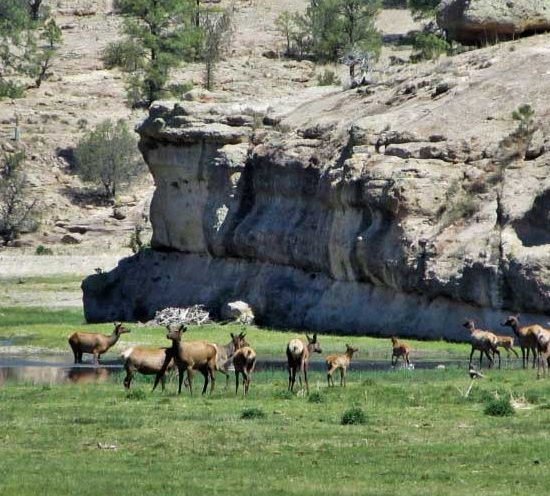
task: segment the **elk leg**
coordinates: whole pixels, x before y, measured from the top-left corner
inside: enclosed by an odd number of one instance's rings
[[[204,382],[202,392],[201,394],[204,395],[206,392],[209,381],[209,375],[207,370],[201,369],[200,371],[204,378]]]
[[[288,368],[288,391],[291,391],[292,393],[292,368],[290,365]]]
[[[123,383],[125,388],[129,390],[130,388],[131,383],[133,375],[132,371],[131,371],[130,367],[126,367],[126,376]]]
[[[516,357],[517,358],[519,358],[519,356],[516,350],[512,347],[511,346],[510,351],[512,351]]]
[[[208,371],[210,375],[210,394],[212,395],[214,391],[215,385],[215,381],[214,370],[216,369],[209,368]]]
[[[304,381],[306,389],[307,394],[309,394],[309,388],[307,374],[307,364],[304,363],[302,366],[302,373],[304,377]]]
[[[495,353],[498,357],[499,363],[498,368],[501,369],[501,356],[499,350],[495,348],[493,354],[493,361]]]
[[[480,370],[482,365],[483,350],[480,350],[479,366]]]
[[[469,360],[469,365],[470,369],[472,365],[472,360],[474,353],[475,350],[473,346],[472,347]]]
[[[181,390],[184,376],[184,371],[183,367],[179,367],[181,368],[178,368],[178,394],[181,394]],[[155,385],[156,387],[156,384]]]
[[[165,391],[166,377],[166,375],[163,375],[161,379],[161,387],[163,392]]]
[[[235,371],[235,381],[236,385],[235,394],[238,395],[239,381],[239,372],[237,371]]]
[[[243,396],[246,396],[248,393],[249,386],[250,382],[250,376],[249,372],[245,370],[244,375],[244,379]]]
[[[536,349],[533,348],[532,350],[533,356],[533,365],[532,367],[534,370],[535,366],[535,361],[537,356],[537,352]]]
[[[344,379],[344,369],[342,368],[340,368],[340,374],[341,378],[340,383],[341,383],[341,387],[344,386],[345,386]]]

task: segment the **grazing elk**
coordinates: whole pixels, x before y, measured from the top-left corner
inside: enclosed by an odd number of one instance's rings
[[[402,357],[404,362],[407,367],[410,366],[410,362],[409,358],[411,347],[407,343],[400,341],[394,336],[391,337],[392,346],[392,350],[391,365],[393,366],[397,365],[399,357]]]
[[[470,332],[471,338],[471,345],[472,347],[469,362],[469,367],[472,368],[472,358],[475,351],[476,350],[480,351],[479,367],[481,368],[483,354],[485,353],[489,361],[489,367],[493,366],[493,358],[495,354],[498,355],[499,361],[499,369],[501,366],[501,360],[500,353],[497,346],[498,340],[497,336],[492,332],[474,328],[475,324],[473,320],[466,320],[462,325]]]
[[[256,361],[256,353],[250,346],[245,346],[236,350],[233,356],[233,363],[235,370],[236,389],[235,390],[238,395],[239,381],[239,374],[242,375],[243,381],[243,394],[247,396],[251,380],[251,375],[254,369]]]
[[[307,375],[308,364],[311,352],[322,353],[319,342],[317,339],[317,334],[314,334],[312,338],[306,335],[307,345],[301,339],[291,339],[287,345],[286,351],[289,373],[289,381],[288,390],[292,392],[295,384],[297,371],[300,370],[300,374],[299,378],[301,388],[302,386],[302,376],[305,384],[307,393],[309,394],[309,389]]]
[[[167,369],[172,357],[178,370],[178,394],[181,394],[184,372],[187,371],[187,379],[191,395],[193,394],[192,383],[193,371],[197,370],[201,372],[204,378],[204,383],[202,394],[205,394],[210,379],[211,385],[210,393],[213,392],[215,384],[214,372],[216,371],[217,348],[214,344],[204,341],[198,341],[182,342],[182,334],[186,332],[188,327],[181,325],[177,330],[167,326],[168,331],[166,335],[167,339],[172,340],[172,346],[169,353],[166,357],[161,369],[156,376],[153,388],[154,391]]]
[[[533,367],[534,369],[537,355],[537,350],[538,344],[535,335],[535,331],[543,329],[540,325],[519,326],[519,315],[514,316],[510,316],[500,325],[511,327],[514,333],[517,337],[522,354],[522,358],[523,368],[527,368],[529,361],[529,353],[532,352],[533,360]]]
[[[345,354],[336,354],[327,356],[325,360],[327,367],[327,378],[328,386],[334,386],[333,374],[338,368],[340,371],[340,386],[346,386],[346,373],[352,359],[354,353],[360,351],[356,348],[353,348],[346,344],[346,350]]]
[[[93,354],[95,365],[99,364],[99,360],[102,354],[106,353],[119,339],[121,334],[130,332],[128,328],[123,327],[121,323],[114,323],[114,329],[111,335],[107,335],[95,333],[82,332],[78,331],[71,334],[68,340],[74,355],[74,364],[82,363],[82,357],[83,353]]]
[[[169,370],[175,366],[174,361],[171,355],[171,348],[158,348],[154,349],[135,346],[124,350],[121,354],[121,358],[123,359],[126,376],[123,384],[126,389],[130,389],[132,379],[136,372],[146,375],[157,375],[162,369],[164,362],[168,359],[169,361],[166,369]],[[164,373],[161,380],[162,391],[165,389],[166,375]]]

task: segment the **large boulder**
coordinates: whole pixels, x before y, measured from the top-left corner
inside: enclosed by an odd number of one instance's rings
[[[437,12],[437,21],[440,27],[447,32],[450,38],[465,44],[484,44],[488,42],[511,39],[520,35],[550,30],[550,0],[442,0]]]

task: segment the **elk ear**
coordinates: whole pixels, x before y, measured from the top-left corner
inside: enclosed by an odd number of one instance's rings
[[[186,332],[188,330],[185,324],[182,324],[180,325],[178,330],[182,333]]]
[[[316,342],[317,340],[317,334],[316,332],[313,336],[313,342]]]
[[[115,329],[117,329],[121,327],[122,323],[118,322],[114,322],[113,324],[114,324]]]
[[[231,338],[233,339],[235,337],[233,333],[230,333]]]
[[[244,333],[243,331],[240,335],[240,338],[244,339],[246,335],[245,331]]]
[[[169,324],[165,326],[168,331],[169,331],[173,330],[171,328],[171,324],[170,326]]]
[[[312,341],[312,337],[311,339],[310,336],[306,334],[306,338],[308,342],[309,343],[313,342]]]

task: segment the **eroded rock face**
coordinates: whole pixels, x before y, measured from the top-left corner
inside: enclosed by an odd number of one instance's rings
[[[463,339],[468,337],[461,324],[465,317],[476,318],[485,326],[498,325],[506,311],[522,311],[524,319],[545,322],[550,306],[550,158],[547,136],[550,80],[532,75],[550,62],[550,50],[544,41],[519,48],[521,64],[507,50],[487,50],[456,57],[445,78],[454,76],[450,92],[432,97],[442,75],[428,67],[407,76],[399,72],[393,82],[373,89],[371,96],[348,90],[301,106],[274,128],[254,129],[256,119],[231,106],[157,103],[140,129],[140,147],[157,184],[151,208],[154,249],[125,260],[112,273],[92,275],[83,283],[86,318],[90,321],[148,319],[161,307],[205,304],[215,313],[232,300],[244,300],[252,306],[258,323],[351,333],[396,334]],[[538,114],[537,131],[520,144],[510,139],[519,124],[511,118],[512,111],[527,100]]]
[[[442,0],[437,12],[437,21],[439,26],[446,31],[451,39],[467,44],[482,44],[509,39],[527,33],[543,32],[550,30],[550,0]]]

